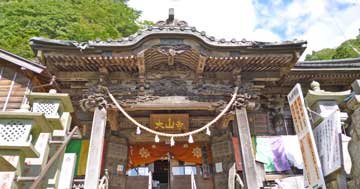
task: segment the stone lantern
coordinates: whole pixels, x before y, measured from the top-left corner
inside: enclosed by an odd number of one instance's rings
[[[9,166],[5,161],[7,161],[2,157],[0,167],[0,171],[13,170],[15,167],[20,169],[20,174],[22,169],[24,161],[24,158],[39,158],[39,153],[34,146],[40,133],[50,133],[54,130],[46,119],[43,113],[30,112],[26,110],[22,109],[23,110],[12,112],[0,112],[0,156],[16,156],[20,157],[20,160],[18,164],[19,167],[13,165],[13,167]]]
[[[328,116],[333,112],[336,110],[340,110],[338,104],[342,104],[347,97],[351,94],[350,90],[346,91],[336,92],[332,92],[326,91],[321,89],[319,83],[315,81],[314,80],[311,84],[311,89],[313,90],[308,90],[308,92],[305,98],[305,99],[309,108],[318,113],[311,112],[313,126],[315,126],[319,124],[323,119],[323,118]],[[341,113],[341,116],[345,119],[347,118],[347,114],[345,113],[346,114]]]
[[[46,119],[54,129],[50,137],[50,145],[43,145],[42,152],[44,154],[40,160],[28,160],[30,167],[28,173],[31,173],[31,175],[39,175],[38,169],[34,168],[38,166],[43,167],[47,157],[51,157],[55,155],[57,150],[67,137],[69,133],[72,118],[70,113],[74,111],[71,101],[70,96],[64,93],[58,93],[53,88],[47,93],[34,92],[27,94],[32,113],[42,113]],[[44,179],[49,181],[45,186],[51,188],[55,188],[59,182],[59,178],[61,170],[61,166],[62,158],[57,158],[54,163],[54,165],[50,167]],[[64,151],[62,151],[58,157],[64,157]]]
[[[62,130],[68,127],[71,121],[70,112],[74,111],[70,98],[68,94],[60,93],[56,93],[56,90],[52,89],[47,93],[39,93],[37,92],[28,94],[29,101],[32,108],[32,112],[39,112],[44,113],[45,116],[55,130]]]
[[[347,149],[347,142],[349,137],[341,133],[341,126],[348,117],[347,113],[340,111],[339,105],[344,103],[344,102],[351,94],[351,90],[337,92],[333,92],[322,90],[319,83],[314,80],[311,84],[311,90],[309,90],[305,98],[307,105],[310,109],[312,120],[312,127],[319,129],[315,132],[316,129],[313,130],[315,138],[317,141],[317,148],[319,156],[327,183],[326,188],[342,188],[346,189],[347,183],[345,169],[349,166],[343,161],[350,158]],[[326,121],[333,123],[319,128],[319,124],[325,119],[333,113],[338,115],[331,118],[334,119]],[[330,149],[339,149],[338,152],[334,150],[326,150],[329,149],[326,144],[331,145]],[[316,135],[318,136],[318,140],[316,139]]]

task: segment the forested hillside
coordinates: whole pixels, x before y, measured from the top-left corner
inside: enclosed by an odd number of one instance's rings
[[[333,49],[329,48],[326,48],[319,51],[314,51],[310,54],[306,55],[305,61],[306,60],[319,60],[334,59],[353,58],[359,58],[360,56],[352,47],[356,48],[359,52],[360,50],[360,35],[358,35],[356,39],[351,39],[344,42],[338,47]]]
[[[137,23],[140,13],[127,5],[125,0],[32,0],[0,0],[0,48],[7,50],[21,56],[32,59],[34,55],[29,46],[29,39],[35,36],[39,36],[56,39],[61,39],[82,41],[93,40],[97,38],[105,39],[110,38],[118,38],[129,35],[137,31],[143,23]]]

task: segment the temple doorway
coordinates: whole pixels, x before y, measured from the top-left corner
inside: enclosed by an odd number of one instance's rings
[[[166,189],[170,188],[169,184],[170,170],[170,164],[169,160],[158,160],[154,162],[154,166],[153,179],[152,177],[155,186],[156,186],[157,189]]]

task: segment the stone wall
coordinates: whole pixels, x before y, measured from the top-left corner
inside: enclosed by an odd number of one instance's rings
[[[125,172],[127,163],[127,159],[128,149],[126,140],[122,138],[114,136],[110,136],[108,143],[107,141],[106,150],[106,160],[105,158],[106,165],[105,165],[107,170],[108,169],[110,180],[110,188],[113,189],[125,189],[126,183],[126,177]],[[122,172],[121,170],[122,167]]]
[[[227,175],[230,168],[233,164],[235,160],[234,157],[232,147],[231,138],[230,140],[227,132],[223,135],[218,137],[213,137],[211,149],[212,149],[213,164],[213,168],[214,188],[217,189],[221,189],[228,185],[228,179]],[[222,172],[216,173],[216,169],[215,167],[217,163],[222,165]]]

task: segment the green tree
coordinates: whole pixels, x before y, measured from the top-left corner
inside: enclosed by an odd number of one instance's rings
[[[307,54],[305,60],[320,60],[335,59],[354,58],[359,58],[360,56],[353,48],[357,49],[357,51],[360,51],[360,35],[358,35],[355,39],[351,39],[344,42],[338,47],[334,49],[328,48],[317,51],[313,51],[312,54]]]
[[[31,37],[38,36],[57,39],[82,41],[93,40],[97,38],[104,39],[111,38],[115,39],[130,35],[138,30],[144,24],[137,22],[141,12],[135,10],[127,5],[125,0],[33,0],[7,0],[9,1],[0,0],[0,47],[14,53],[27,58],[32,58],[34,55],[29,46],[29,40]]]
[[[335,49],[327,48],[320,50],[315,52],[314,50],[310,56],[310,54],[306,55],[306,60],[321,60],[332,59],[336,51]]]

